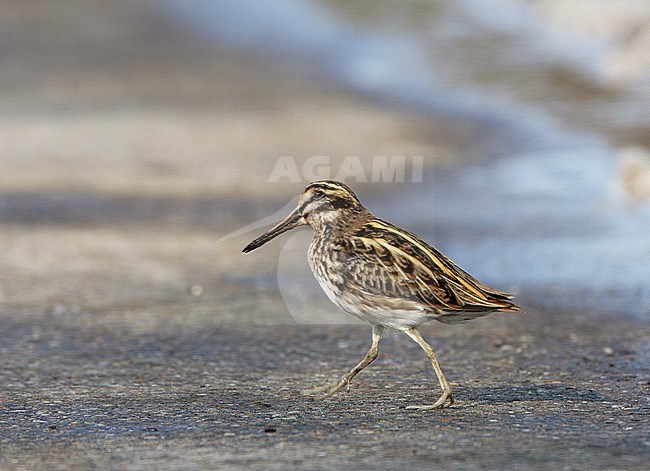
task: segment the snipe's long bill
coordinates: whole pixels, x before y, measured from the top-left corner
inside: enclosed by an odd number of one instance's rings
[[[373,216],[362,204],[352,190],[341,182],[324,180],[310,183],[300,197],[298,205],[284,220],[249,244],[243,251],[246,253],[260,247],[272,239],[300,225],[309,225],[314,231],[308,254],[309,265],[319,283],[330,299],[342,309],[372,325],[372,345],[362,360],[348,372],[332,383],[303,391],[302,394],[325,398],[339,391],[378,356],[378,344],[386,328],[402,331],[417,343],[426,354],[438,378],[442,391],[440,398],[431,405],[410,406],[411,409],[428,410],[451,406],[454,402],[451,388],[440,367],[433,349],[421,336],[417,329],[421,324],[433,320],[448,324],[460,323],[498,311],[517,312],[521,310],[511,301],[512,296],[478,281],[433,247],[414,234],[401,229]]]

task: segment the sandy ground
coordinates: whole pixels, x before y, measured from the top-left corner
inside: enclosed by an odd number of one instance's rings
[[[274,281],[279,244],[248,257],[239,253],[251,235],[242,235],[217,244],[220,237],[282,207],[304,184],[267,182],[278,156],[423,155],[427,167],[449,163],[476,149],[486,132],[404,112],[389,110],[283,72],[281,68],[205,47],[189,35],[173,28],[145,2],[7,2],[0,17],[0,88],[0,364],[0,469],[243,469],[375,467],[410,469],[646,469],[649,458],[650,327],[644,320],[621,318],[614,313],[548,312],[531,305],[524,315],[484,319],[462,326],[429,325],[422,330],[435,346],[459,402],[452,409],[426,414],[407,412],[405,405],[432,401],[438,391],[422,353],[404,337],[390,336],[383,343],[382,357],[345,392],[322,403],[300,398],[298,390],[336,376],[361,358],[369,344],[369,329],[362,326],[298,326],[289,315]],[[378,190],[360,184],[367,196]]]

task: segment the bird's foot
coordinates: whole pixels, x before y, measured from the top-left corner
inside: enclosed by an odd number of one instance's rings
[[[331,396],[337,392],[342,388],[347,385],[349,389],[349,379],[346,374],[339,379],[331,383],[313,388],[303,390],[299,393],[303,396],[311,396],[317,399],[321,400]]]
[[[411,406],[407,406],[406,409],[410,410],[427,411],[437,409],[445,408],[450,406],[454,404],[454,399],[452,395],[451,390],[445,390],[441,396],[434,404],[428,405]]]

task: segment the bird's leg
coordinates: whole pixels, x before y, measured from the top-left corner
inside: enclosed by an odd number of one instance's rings
[[[405,333],[419,345],[423,349],[429,360],[436,374],[443,392],[439,399],[434,404],[418,406],[408,406],[407,409],[412,409],[424,411],[447,407],[451,406],[454,402],[450,385],[444,376],[436,357],[433,349],[422,337],[416,328],[405,330]]]
[[[301,395],[311,395],[323,399],[328,397],[334,394],[347,384],[349,389],[349,383],[356,375],[377,358],[378,354],[378,345],[384,330],[382,326],[374,325],[372,332],[372,344],[369,350],[361,361],[353,368],[336,381],[326,385],[301,391]]]

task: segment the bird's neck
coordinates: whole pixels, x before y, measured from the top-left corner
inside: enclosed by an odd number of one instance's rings
[[[365,208],[361,208],[357,211],[352,211],[323,214],[322,216],[310,221],[310,225],[320,237],[335,237],[342,233],[359,226],[373,217]]]

